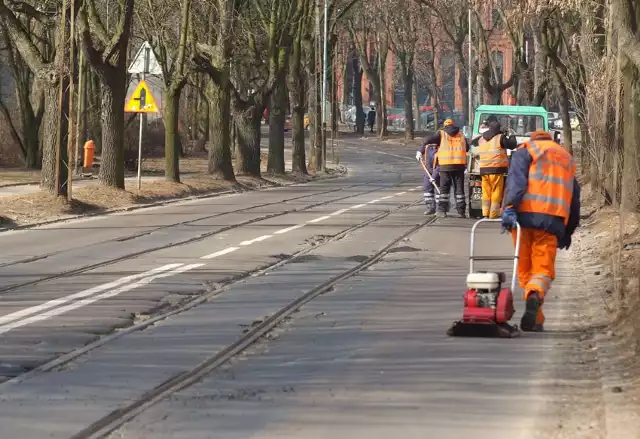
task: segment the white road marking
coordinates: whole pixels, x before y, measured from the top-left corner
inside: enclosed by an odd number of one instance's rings
[[[325,216],[321,217],[308,221],[308,223],[317,223],[325,220],[330,218],[330,216]]]
[[[61,298],[48,301],[41,304],[20,310],[0,317],[0,325],[19,319],[23,317],[62,305],[70,301],[80,299],[91,296],[104,291],[109,290],[132,281],[149,276],[154,276],[160,273],[174,269],[183,265],[180,263],[166,265],[141,273],[120,278],[114,281],[87,289]]]
[[[239,249],[239,247],[228,247],[228,248],[221,250],[205,256],[201,257],[201,259],[211,259],[224,255],[231,253]]]
[[[120,294],[150,283],[154,280],[160,278],[167,277],[182,273],[206,265],[204,264],[190,264],[174,269],[170,271],[146,277],[138,281],[87,299],[83,299],[65,306],[59,307],[52,310],[23,319],[0,327],[0,334],[3,334],[13,329],[40,321],[46,320],[52,317],[83,307],[100,300],[116,296]]]
[[[20,310],[0,317],[0,334],[2,334],[16,328],[35,322],[48,319],[52,317],[90,304],[102,299],[111,297],[149,283],[155,279],[174,275],[200,267],[206,264],[196,264],[186,265],[178,263],[165,265],[148,271],[129,276],[123,277],[114,281],[57,299],[50,300],[42,304]],[[317,223],[346,212],[353,209],[358,209],[367,205],[408,193],[405,191],[370,201],[364,204],[355,205],[309,221],[306,223]],[[200,258],[206,260],[216,258],[233,252],[240,249],[240,247],[229,247]],[[241,242],[239,246],[246,246],[269,239],[274,235],[263,235],[253,239]],[[304,227],[304,223],[278,230],[274,234],[283,234]],[[65,306],[61,306],[70,301],[78,301]],[[422,186],[419,186],[408,191],[414,191]],[[22,317],[33,316],[20,320]],[[104,291],[108,292],[94,296]]]
[[[261,242],[273,236],[271,235],[264,235],[260,236],[251,240],[244,241],[239,244],[242,246],[247,246],[252,244],[256,242]]]
[[[410,192],[412,192],[417,190],[417,188],[412,188],[407,190]]]
[[[281,229],[273,233],[276,234],[282,234],[301,228],[305,226],[305,224],[299,224],[287,228]]]

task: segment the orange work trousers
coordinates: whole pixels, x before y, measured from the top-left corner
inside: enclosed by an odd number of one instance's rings
[[[555,262],[557,250],[557,236],[540,230],[529,228],[521,228],[521,239],[517,274],[520,286],[524,291],[524,295],[523,299],[526,300],[529,294],[534,291],[538,293],[542,303],[546,294],[550,289],[552,282],[555,278]],[[543,324],[545,319],[541,305],[536,318],[536,324]],[[515,246],[517,233],[516,228],[512,228],[512,237]]]
[[[504,192],[504,174],[487,174],[482,176],[481,180],[482,184],[482,206],[483,216],[494,219],[500,217],[500,210]]]

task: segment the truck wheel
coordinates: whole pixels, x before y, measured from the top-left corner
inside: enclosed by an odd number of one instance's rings
[[[477,219],[483,218],[482,217],[482,210],[480,209],[475,209],[469,208],[469,214],[470,218]]]

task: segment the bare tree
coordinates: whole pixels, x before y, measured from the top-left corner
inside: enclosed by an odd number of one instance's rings
[[[181,94],[186,84],[189,72],[187,64],[188,54],[192,52],[192,44],[193,40],[190,36],[191,0],[183,0],[179,2],[172,0],[147,0],[147,4],[137,9],[138,18],[137,22],[142,30],[146,40],[150,42],[156,57],[162,69],[164,85],[164,98],[163,117],[165,132],[165,178],[171,181],[180,182],[179,164],[180,150],[180,140],[178,126]],[[179,22],[175,17],[175,11],[179,7],[181,11]]]
[[[120,0],[117,16],[117,23],[113,31],[107,29],[96,5],[95,0],[85,0],[78,14],[78,24],[83,42],[82,46],[88,61],[100,78],[102,89],[101,121],[102,127],[102,152],[99,176],[99,180],[102,185],[124,189],[125,185],[124,176],[124,131],[125,123],[123,110],[125,105],[127,78],[126,64],[134,12],[134,0]]]

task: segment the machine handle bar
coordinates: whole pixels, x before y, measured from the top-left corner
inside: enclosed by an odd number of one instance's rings
[[[469,264],[470,273],[474,273],[474,260],[482,260],[486,261],[490,260],[501,261],[513,260],[513,270],[511,282],[511,290],[514,291],[516,283],[518,261],[521,239],[521,225],[516,221],[516,227],[517,231],[516,236],[515,252],[513,257],[499,256],[495,257],[485,256],[474,256],[475,238],[476,229],[482,222],[501,222],[501,219],[485,219],[477,220],[474,224],[471,231]]]

